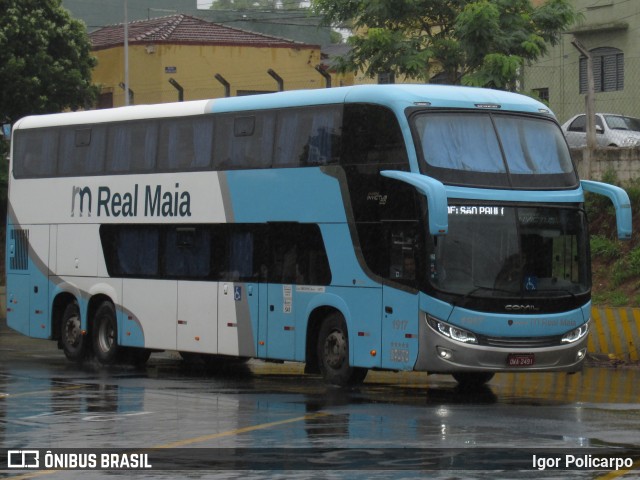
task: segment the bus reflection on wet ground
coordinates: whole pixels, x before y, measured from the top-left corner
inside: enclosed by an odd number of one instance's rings
[[[371,478],[372,471],[361,471],[368,464],[379,478],[418,478],[425,465],[415,466],[413,452],[427,463],[438,457],[432,478],[540,478],[540,471],[532,469],[523,473],[508,470],[507,461],[523,454],[551,448],[578,454],[583,448],[635,448],[639,443],[640,370],[629,366],[588,366],[581,374],[499,374],[481,390],[465,391],[450,376],[413,373],[371,372],[362,386],[350,389],[327,387],[319,376],[303,374],[304,366],[296,363],[277,364],[253,361],[225,365],[216,372],[185,364],[175,352],[155,353],[144,368],[117,366],[106,368],[90,362],[80,366],[67,361],[54,343],[34,340],[13,333],[3,326],[0,335],[0,436],[4,448],[113,448],[212,449],[236,466],[230,470],[191,471],[200,478]],[[95,478],[126,473],[52,471],[16,472],[17,478]],[[465,474],[448,472],[442,461],[475,463],[476,459],[485,465]],[[557,478],[596,478],[606,472],[556,471]],[[140,478],[173,478],[177,472],[153,469]],[[458,449],[480,449],[459,454]],[[282,468],[296,470],[285,475]],[[623,470],[619,475],[634,475]],[[500,476],[494,472],[506,468]]]

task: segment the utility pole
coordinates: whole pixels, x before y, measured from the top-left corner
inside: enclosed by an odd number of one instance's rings
[[[586,129],[587,146],[590,155],[596,147],[595,113],[595,92],[592,57],[590,53],[575,36],[571,42],[578,51],[587,58],[587,90],[585,99],[586,109],[586,116],[587,120]]]
[[[130,102],[129,95],[129,72],[128,49],[128,0],[124,0],[124,79],[125,101],[125,106],[129,106]]]

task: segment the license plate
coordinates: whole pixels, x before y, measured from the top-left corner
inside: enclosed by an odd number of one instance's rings
[[[509,367],[524,367],[533,366],[535,363],[535,355],[532,353],[525,354],[509,354],[507,358],[507,363]]]

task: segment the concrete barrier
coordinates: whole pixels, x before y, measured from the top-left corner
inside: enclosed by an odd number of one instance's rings
[[[640,177],[640,147],[634,147],[632,148],[597,148],[594,152],[590,153],[586,148],[575,149],[571,149],[571,155],[579,175],[580,179],[601,180],[610,171],[614,171],[618,180],[624,182]]]
[[[593,326],[588,344],[588,352],[597,356],[605,356],[611,360],[618,360],[624,362],[637,362],[640,358],[640,308],[628,308],[594,307],[592,311]]]

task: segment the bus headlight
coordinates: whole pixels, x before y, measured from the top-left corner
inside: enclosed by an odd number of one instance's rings
[[[473,333],[439,320],[429,315],[426,316],[427,322],[430,327],[439,333],[453,340],[463,343],[477,344],[478,342],[476,337]]]
[[[572,330],[564,335],[561,339],[562,343],[573,343],[578,341],[584,337],[588,334],[589,328],[590,320],[582,325]]]

